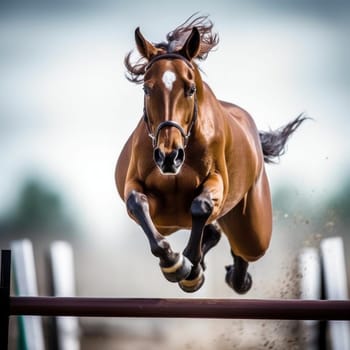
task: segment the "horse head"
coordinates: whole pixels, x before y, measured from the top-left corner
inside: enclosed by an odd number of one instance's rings
[[[136,45],[141,56],[147,59],[148,63],[145,69],[144,82],[144,121],[153,142],[153,159],[163,175],[176,175],[180,171],[185,159],[185,149],[197,118],[196,68],[192,61],[200,51],[200,32],[194,27],[182,47],[175,51],[169,52],[163,48],[157,47],[145,39],[137,27],[135,33]]]

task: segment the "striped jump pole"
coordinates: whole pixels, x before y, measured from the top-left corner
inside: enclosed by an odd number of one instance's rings
[[[341,237],[332,237],[322,240],[320,245],[322,262],[325,295],[326,299],[337,300],[349,300],[345,255],[344,243]],[[350,349],[350,322],[340,322],[336,320],[331,320],[328,325],[329,329],[329,339],[332,350],[339,350]]]
[[[55,241],[50,245],[49,261],[51,269],[52,289],[53,295],[57,297],[72,297],[76,295],[75,288],[74,259],[72,246],[68,242],[62,241]],[[80,335],[79,322],[76,317],[58,317],[54,315],[55,334],[54,341],[58,350],[80,350],[80,342],[79,337]]]
[[[12,259],[14,288],[16,295],[26,297],[24,296],[38,297],[38,287],[36,270],[35,266],[34,251],[31,240],[25,239],[11,242]],[[43,326],[41,315],[36,316],[28,315],[21,315],[18,319],[20,326],[19,336],[22,348],[25,350],[44,350],[45,346]]]

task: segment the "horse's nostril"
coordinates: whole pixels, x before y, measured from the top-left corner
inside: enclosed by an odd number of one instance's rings
[[[185,154],[184,149],[182,148],[180,148],[176,150],[177,153],[175,159],[175,163],[182,164],[184,160]]]
[[[156,164],[160,165],[164,162],[165,156],[165,154],[158,148],[157,147],[154,151],[154,160],[156,163]]]

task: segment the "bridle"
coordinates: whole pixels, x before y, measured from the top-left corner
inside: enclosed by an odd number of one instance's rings
[[[194,106],[193,110],[192,119],[188,129],[188,132],[186,133],[183,128],[180,124],[174,121],[168,120],[160,123],[156,129],[155,133],[152,133],[149,120],[144,102],[144,108],[143,119],[146,124],[148,132],[148,136],[152,139],[153,148],[155,148],[158,142],[159,135],[162,129],[169,127],[174,127],[179,130],[184,140],[184,148],[186,148],[193,127],[197,119],[198,111],[198,104],[196,90],[194,93]],[[179,54],[173,53],[169,53],[154,57],[148,64],[145,69],[146,72],[156,61],[164,59],[180,59],[186,63],[188,67],[194,70],[192,63],[183,56]]]

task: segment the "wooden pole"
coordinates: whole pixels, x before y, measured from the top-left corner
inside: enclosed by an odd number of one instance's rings
[[[10,288],[11,266],[11,250],[1,250],[1,267],[0,290],[0,349],[7,349],[8,345],[9,319],[10,313]]]
[[[172,299],[108,298],[54,297],[10,297],[10,315],[72,316],[83,317],[132,317],[155,318],[198,318],[221,319],[261,319],[300,320],[350,320],[350,300],[279,300],[275,299],[269,300],[243,299]]]

